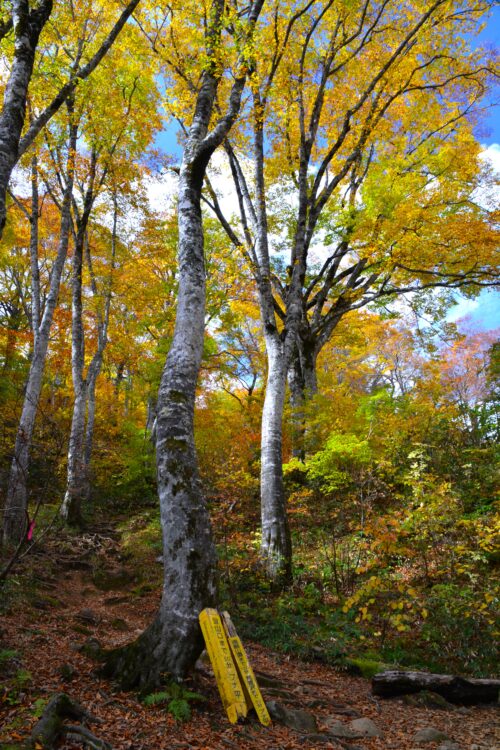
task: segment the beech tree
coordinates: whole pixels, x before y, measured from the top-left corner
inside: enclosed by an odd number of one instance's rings
[[[50,334],[64,266],[69,247],[71,228],[71,207],[74,177],[75,157],[78,129],[78,122],[74,115],[74,102],[71,98],[67,102],[68,115],[67,138],[64,150],[65,166],[65,181],[63,185],[60,207],[60,226],[57,252],[51,268],[49,291],[44,301],[41,294],[38,232],[39,222],[38,161],[33,157],[31,181],[32,191],[30,221],[30,249],[33,350],[24,396],[23,406],[17,432],[5,504],[3,522],[3,540],[5,544],[19,541],[25,533],[28,525],[27,510],[27,482],[31,441],[35,422]]]
[[[171,346],[165,364],[158,393],[156,443],[157,478],[163,539],[164,583],[161,603],[155,620],[134,643],[110,653],[105,668],[106,675],[118,677],[123,685],[144,687],[157,682],[162,671],[181,678],[192,665],[202,650],[202,639],[198,621],[199,612],[216,601],[216,557],[208,512],[200,483],[193,433],[194,406],[198,374],[202,357],[205,320],[205,269],[201,198],[204,177],[210,157],[227,136],[238,114],[250,62],[253,58],[253,34],[264,0],[256,0],[240,12],[233,8],[226,10],[222,0],[214,0],[207,13],[199,18],[193,32],[196,54],[199,58],[202,41],[204,61],[197,90],[191,124],[187,130],[178,185],[178,290],[175,327]],[[226,111],[218,115],[217,98],[222,92],[226,69],[230,80]]]
[[[440,0],[426,6],[414,2],[404,6],[367,0],[358,3],[310,2],[288,17],[275,5],[274,20],[262,30],[261,50],[251,80],[252,101],[240,128],[225,145],[239,203],[239,228],[234,227],[215,199],[211,203],[232,241],[243,250],[257,282],[268,361],[268,374],[262,422],[261,463],[262,553],[270,578],[290,579],[291,550],[282,479],[282,418],[288,372],[295,406],[298,410],[306,392],[316,390],[315,364],[318,353],[343,315],[378,299],[430,287],[490,284],[494,279],[492,251],[497,241],[491,214],[478,206],[473,194],[479,183],[478,148],[470,134],[468,119],[474,115],[493,74],[492,64],[481,51],[471,51],[464,40],[490,6]],[[289,260],[282,275],[274,259],[286,246]],[[317,251],[320,263],[310,257]]]
[[[126,48],[115,47],[114,53],[108,61],[120,75],[110,82],[110,71],[105,64],[96,75],[100,86],[106,87],[107,97],[88,96],[81,99],[86,121],[82,128],[81,139],[88,143],[89,153],[78,160],[77,179],[80,195],[73,197],[73,232],[74,238],[72,264],[72,376],[74,395],[72,422],[68,450],[67,488],[61,510],[62,517],[70,524],[78,525],[82,523],[81,509],[89,494],[89,471],[92,448],[96,383],[102,368],[104,353],[107,343],[114,278],[117,262],[119,203],[129,181],[140,178],[136,171],[127,167],[150,143],[160,120],[153,115],[158,109],[158,94],[153,78],[153,65],[148,74],[141,70],[142,64],[141,58],[147,54],[143,38],[136,33],[137,63],[130,63]],[[109,269],[106,278],[99,280],[95,272],[92,241],[92,217],[98,208],[101,215],[107,207],[111,215],[108,254]],[[85,302],[82,285],[87,277],[92,297],[101,301],[96,310],[95,346],[89,347],[85,323]],[[144,121],[143,113],[146,108],[149,112],[148,121]],[[115,107],[109,107],[108,100],[110,95]],[[106,120],[106,128],[101,127]]]
[[[151,76],[142,75],[142,83],[138,85],[140,58],[136,65],[128,65],[128,51],[115,46],[109,68],[104,67],[102,79],[116,73],[121,64],[122,76],[108,85],[108,91],[114,91],[116,104],[111,108],[108,101],[87,81],[81,80],[77,91],[66,99],[70,126],[75,128],[71,147],[60,135],[68,125],[62,118],[62,112],[52,122],[52,132],[44,131],[45,149],[38,140],[33,149],[36,154],[31,161],[31,173],[32,191],[31,214],[27,217],[31,225],[30,254],[31,258],[33,354],[13,455],[4,515],[3,539],[5,543],[19,540],[25,531],[27,518],[27,490],[30,448],[41,390],[50,333],[64,266],[70,243],[70,237],[67,233],[67,200],[69,200],[70,222],[72,209],[78,215],[74,259],[81,256],[90,214],[98,191],[94,182],[103,184],[110,167],[105,164],[90,184],[80,206],[74,195],[75,150],[78,136],[78,151],[85,149],[86,137],[90,140],[89,129],[98,127],[99,113],[106,105],[110,126],[100,136],[99,147],[91,148],[90,163],[97,160],[99,149],[113,155],[124,132],[134,124],[137,131],[137,117],[131,117],[131,92],[139,98],[142,105],[149,104],[151,108],[148,123],[142,123],[142,135],[136,137],[136,148],[142,148],[150,135],[151,129],[158,121],[155,115],[155,101],[149,96],[136,93],[143,87],[146,92],[151,90]],[[41,317],[43,302],[40,292],[38,245],[39,202],[43,200],[44,192],[48,192],[53,203],[58,206],[62,216],[60,249],[52,270],[51,289]],[[79,62],[85,50],[95,44],[96,27],[92,30],[88,14],[73,19],[81,24],[68,44],[66,54]],[[93,71],[118,35],[118,25],[100,48],[98,57],[92,56],[90,66]],[[126,37],[126,44],[133,44],[139,57],[144,54],[144,43],[141,33],[131,28]],[[72,450],[69,470],[72,482],[76,474],[75,462],[84,469],[79,450]],[[43,91],[29,101],[31,110],[42,109],[47,92]],[[75,402],[85,409],[88,402],[82,376],[78,391],[82,397]],[[45,171],[42,195],[39,194],[41,166],[55,175],[53,181]],[[97,377],[102,352],[94,362],[90,371]],[[105,344],[104,332],[107,327],[103,319],[101,327],[101,343],[97,350],[102,350]],[[83,436],[77,440],[74,433],[71,437],[71,445],[83,443]],[[42,155],[52,161],[52,165],[41,164]],[[30,129],[24,138],[35,138],[35,131]],[[73,285],[75,300],[79,295],[77,282]],[[79,371],[75,362],[74,373],[77,380]],[[79,161],[80,168],[85,161],[83,156]],[[75,431],[81,420],[75,419]],[[69,90],[73,91],[76,85],[74,81]],[[50,54],[57,56],[57,52],[51,49]],[[42,325],[40,337],[36,331]],[[127,20],[122,18],[120,29]],[[103,92],[105,82],[100,80]],[[69,9],[70,18],[75,13]],[[129,123],[123,124],[123,116]],[[57,20],[62,25],[63,17]],[[98,169],[94,162],[94,172]]]
[[[72,45],[61,44],[69,58],[69,65],[66,75],[67,79],[39,111],[33,110],[29,127],[23,135],[26,113],[26,107],[33,71],[37,53],[43,57],[46,51],[40,49],[39,38],[53,10],[53,0],[43,0],[32,2],[28,0],[12,0],[11,10],[2,8],[0,19],[0,42],[2,46],[2,57],[6,49],[6,61],[9,73],[3,94],[3,105],[0,114],[0,238],[4,229],[6,218],[6,195],[12,171],[21,157],[33,143],[38,134],[69,97],[73,95],[78,83],[88,78],[97,67],[112,46],[128,20],[141,0],[131,0],[126,6],[106,37],[101,42],[96,51],[84,63],[86,30],[78,41],[74,55],[67,53]],[[70,15],[69,26],[62,25],[58,30],[64,36],[76,22],[74,6],[70,4]],[[61,35],[55,41],[56,51],[61,43]],[[14,36],[14,45],[10,43],[10,36]],[[50,44],[47,55],[50,59]],[[85,26],[89,20],[87,15]]]

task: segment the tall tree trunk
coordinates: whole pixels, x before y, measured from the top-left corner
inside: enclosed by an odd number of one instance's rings
[[[157,458],[157,478],[163,539],[164,583],[159,611],[151,626],[132,644],[109,654],[104,674],[117,676],[125,687],[140,686],[144,688],[158,682],[161,673],[167,672],[176,677],[183,677],[194,664],[202,649],[202,637],[198,619],[200,611],[216,602],[216,555],[208,511],[201,487],[194,441],[194,412],[197,380],[203,352],[205,317],[205,275],[204,244],[201,205],[201,190],[207,166],[212,153],[225,139],[239,111],[246,78],[246,65],[239,64],[240,76],[235,78],[230,95],[227,114],[208,132],[219,82],[217,70],[205,67],[184,151],[179,178],[178,218],[179,234],[178,247],[179,281],[175,328],[172,343],[162,375],[158,397],[156,446]],[[224,1],[214,0],[206,33],[209,60],[220,42]],[[246,38],[251,35],[264,0],[256,0],[249,8]]]
[[[318,391],[317,374],[317,356],[314,343],[301,337],[300,333],[293,353],[288,373],[288,382],[290,394],[292,437],[292,455],[304,462],[306,455],[306,435],[307,431],[306,410],[307,404]]]
[[[74,398],[71,428],[69,441],[66,491],[60,512],[67,525],[82,526],[82,505],[87,498],[88,484],[84,452],[88,390],[88,382],[84,374],[85,364],[85,335],[83,319],[82,279],[84,247],[88,224],[95,196],[94,188],[97,155],[94,149],[91,156],[89,182],[84,196],[83,209],[80,213],[75,201],[73,201],[74,211],[77,217],[77,228],[73,255],[72,272],[72,375]]]
[[[179,287],[175,329],[172,343],[163,372],[158,396],[157,439],[157,472],[163,539],[165,575],[162,599],[158,613],[152,625],[127,649],[111,653],[105,672],[119,675],[123,686],[145,686],[156,683],[162,671],[181,677],[198,656],[202,647],[198,615],[203,608],[214,604],[216,593],[215,565],[216,557],[208,512],[201,488],[194,443],[193,424],[196,387],[203,349],[205,306],[205,277],[202,222],[200,204],[200,166],[196,170],[190,158],[184,158],[179,180]]]
[[[282,463],[282,429],[287,370],[286,362],[282,346],[275,336],[266,337],[266,346],[268,358],[268,371],[262,417],[261,440],[261,521],[262,529],[261,552],[268,577],[277,583],[290,581],[292,572],[291,563],[291,540],[284,491]]]
[[[19,155],[19,143],[25,119],[27,92],[32,73],[37,44],[40,33],[48,19],[52,10],[52,0],[45,0],[36,8],[30,11],[29,0],[14,0],[12,7],[12,24],[14,29],[15,45],[13,61],[5,90],[2,110],[0,114],[0,238],[2,235],[6,219],[6,199],[8,184]]]
[[[300,360],[303,377],[304,393],[305,401],[316,395],[318,391],[317,372],[317,358],[316,341],[301,341],[300,348]]]
[[[87,422],[85,430],[85,437],[83,454],[84,460],[85,472],[87,483],[86,497],[88,497],[90,492],[89,476],[90,466],[93,448],[93,441],[95,421],[96,401],[96,389],[97,379],[101,369],[102,363],[102,357],[94,377],[88,377],[87,390]]]
[[[305,385],[301,363],[298,348],[296,347],[293,354],[288,373],[288,382],[290,394],[291,417],[292,437],[292,456],[303,462],[305,458],[305,448],[304,444],[305,428],[305,416],[304,412],[305,402]]]
[[[84,380],[74,385],[74,399],[68,453],[67,480],[66,492],[61,509],[61,515],[68,525],[77,526],[82,526],[82,514],[81,510],[82,504],[86,497],[87,491],[86,473],[84,461],[84,442],[87,400],[87,386]]]
[[[22,321],[22,308],[16,303],[9,304],[9,316],[7,324],[7,328],[6,341],[4,353],[4,361],[2,367],[2,372],[4,377],[8,374],[11,369],[14,358],[15,358],[19,333]]]
[[[85,346],[83,322],[82,288],[83,244],[92,202],[84,207],[84,212],[78,220],[78,227],[73,255],[72,278],[72,375],[74,398],[71,427],[68,450],[67,483],[65,496],[61,509],[61,515],[68,525],[82,525],[81,506],[86,489],[83,455],[87,399],[87,384],[84,376],[85,356]]]
[[[3,523],[3,544],[19,543],[25,529],[27,509],[27,484],[31,443],[40,395],[52,321],[58,297],[61,277],[68,250],[71,221],[71,202],[74,174],[74,159],[77,135],[77,125],[71,121],[69,129],[67,175],[61,211],[61,220],[58,250],[51,270],[49,291],[38,331],[34,331],[34,345],[21,416],[17,432],[6,498]]]

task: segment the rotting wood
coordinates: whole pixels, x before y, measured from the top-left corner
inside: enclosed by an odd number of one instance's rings
[[[451,703],[472,705],[473,704],[498,702],[500,687],[500,680],[490,679],[468,679],[458,676],[437,674],[425,672],[418,672],[390,670],[375,675],[372,679],[372,691],[375,696],[388,697],[415,693],[426,690],[439,694]]]

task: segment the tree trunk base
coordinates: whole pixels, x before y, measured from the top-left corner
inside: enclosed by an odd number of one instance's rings
[[[99,675],[115,681],[125,690],[138,689],[141,693],[146,693],[160,682],[161,666],[153,655],[154,644],[154,634],[160,635],[155,621],[148,629],[133,642],[107,652],[104,656],[104,664],[98,671]]]
[[[411,672],[394,670],[377,674],[372,679],[372,691],[374,695],[385,697],[391,697],[419,692],[423,690],[431,691],[440,695],[451,703],[469,705],[495,702],[499,701],[500,680],[488,679],[466,679],[458,676],[434,674],[425,672]]]
[[[101,676],[115,681],[125,690],[138,690],[143,696],[166,680],[181,679],[192,669],[203,649],[203,640],[198,623],[184,636],[179,636],[174,627],[170,628],[160,620],[161,613],[150,626],[133,642],[108,652],[104,656],[104,664],[98,671]]]

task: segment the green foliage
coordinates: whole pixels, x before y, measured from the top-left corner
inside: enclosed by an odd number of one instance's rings
[[[160,692],[153,693],[145,696],[142,701],[146,706],[153,706],[166,703],[171,700],[170,692],[162,691]]]
[[[150,435],[144,429],[130,421],[123,421],[120,425],[120,432],[117,436],[118,451],[110,451],[96,457],[94,464],[94,469],[96,476],[96,490],[94,494],[94,498],[104,497],[108,506],[110,500],[122,508],[132,505],[136,506],[139,498],[141,507],[156,505],[157,499],[154,448]]]
[[[348,669],[355,674],[360,674],[367,679],[371,679],[376,674],[389,668],[389,665],[383,662],[370,659],[357,657],[358,658],[348,658],[344,661]]]
[[[162,553],[162,533],[159,512],[155,510],[145,510],[132,516],[118,527],[121,534],[123,555],[133,567],[136,575],[136,581],[142,585],[160,583],[163,568],[156,560]]]
[[[34,717],[39,719],[42,715],[44,710],[47,705],[48,701],[47,699],[39,698],[33,703],[31,709]]]
[[[307,468],[308,478],[326,494],[334,492],[349,485],[352,480],[353,471],[367,465],[370,461],[372,453],[367,440],[363,440],[352,434],[332,433],[328,439],[324,448],[308,460]]]
[[[0,649],[0,667],[1,667],[13,659],[17,659],[19,655],[17,651],[12,649]]]
[[[177,683],[173,682],[168,684],[167,689],[146,695],[141,699],[144,705],[150,707],[161,705],[166,705],[167,711],[174,717],[176,721],[182,722],[187,721],[191,718],[190,702],[201,702],[206,700],[204,696],[198,693],[189,690]]]
[[[492,592],[485,592],[481,598],[476,588],[470,585],[453,583],[442,583],[432,587],[427,598],[428,616],[422,627],[420,637],[426,644],[426,650],[434,661],[456,665],[457,670],[462,668],[476,675],[490,674],[497,668],[500,661],[498,634],[496,630],[496,615],[499,603],[498,597]]]
[[[168,712],[173,716],[175,720],[180,722],[187,721],[191,718],[191,710],[188,701],[184,699],[172,699],[168,705]]]
[[[359,636],[359,629],[354,625],[352,613],[344,614],[329,601],[325,601],[321,587],[312,581],[281,593],[272,591],[269,583],[258,574],[247,569],[233,581],[233,588],[237,593],[235,601],[228,598],[231,592],[222,587],[221,596],[223,605],[231,610],[235,624],[241,637],[259,642],[273,650],[308,660],[318,659],[328,664],[342,664],[345,655]]]
[[[32,682],[32,673],[25,669],[19,669],[16,674],[14,680],[15,685],[21,690],[27,686]]]

